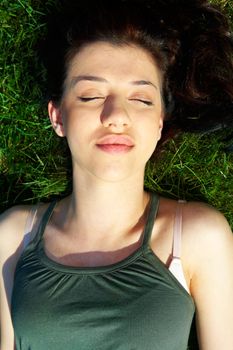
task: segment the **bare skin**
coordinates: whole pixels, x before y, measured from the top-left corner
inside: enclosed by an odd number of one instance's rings
[[[86,47],[74,58],[67,74],[66,87],[61,106],[57,107],[50,102],[49,113],[53,127],[58,135],[68,139],[73,159],[73,191],[71,195],[58,203],[44,234],[45,253],[52,259],[62,264],[76,266],[91,266],[108,265],[124,259],[141,245],[141,236],[145,221],[149,198],[148,194],[143,189],[143,183],[145,164],[152,153],[160,137],[163,121],[163,112],[159,86],[160,78],[156,66],[150,56],[144,50],[134,47],[125,47],[117,48],[105,43],[96,43]],[[181,258],[186,280],[197,307],[197,325],[201,350],[231,350],[233,341],[233,239],[231,231],[224,217],[214,209],[204,204],[191,202],[184,205],[183,215],[182,254]],[[9,350],[14,348],[13,331],[10,318],[9,303],[13,282],[13,276],[16,263],[22,251],[22,243],[25,224],[29,207],[17,207],[3,214],[0,223],[0,258],[1,268],[4,272],[5,281],[1,280],[1,350]],[[158,215],[152,233],[151,248],[166,266],[172,251],[173,225],[177,202],[169,199],[161,198]],[[122,136],[132,143],[132,147],[98,147],[110,134],[110,138]],[[95,80],[84,79],[74,86],[73,78],[90,74]],[[48,205],[43,205],[41,209],[41,216]],[[7,294],[4,288],[8,283]],[[80,97],[89,100],[84,102]]]

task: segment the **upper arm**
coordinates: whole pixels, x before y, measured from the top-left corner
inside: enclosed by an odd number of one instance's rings
[[[201,350],[217,350],[222,349],[227,350],[231,350],[233,345],[233,235],[227,222],[223,215],[211,208],[202,205],[196,212],[197,217],[194,210],[194,219],[189,221],[193,224],[188,230],[193,230],[192,237],[192,250],[190,254],[190,259],[192,267],[191,286],[191,292],[196,305],[197,327],[199,341]]]
[[[15,267],[22,250],[22,245],[25,223],[28,212],[28,207],[15,207],[3,213],[0,217],[0,266],[1,270],[0,279],[0,314],[1,346],[1,350],[9,350],[14,348],[14,340],[13,331],[10,314],[10,302],[13,285]]]

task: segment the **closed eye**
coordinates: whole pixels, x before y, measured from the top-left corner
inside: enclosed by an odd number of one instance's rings
[[[131,99],[131,101],[135,101],[140,102],[148,106],[152,106],[154,104],[150,101],[141,99]]]
[[[102,97],[78,97],[79,100],[83,102],[87,102],[99,99],[105,99]]]
[[[78,97],[78,99],[82,102],[89,102],[100,99],[104,99],[104,97],[100,97],[96,96],[97,97]],[[151,101],[142,99],[131,99],[129,100],[139,102],[148,106],[152,106],[154,104]]]

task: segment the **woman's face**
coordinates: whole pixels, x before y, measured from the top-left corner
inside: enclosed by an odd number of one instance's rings
[[[145,165],[152,154],[160,137],[163,121],[163,113],[159,72],[151,56],[141,48],[134,46],[115,46],[102,42],[97,42],[86,46],[71,60],[67,73],[62,101],[60,107],[56,108],[50,101],[49,106],[49,114],[55,130],[59,136],[66,136],[72,155],[74,172],[108,181],[119,181],[129,177],[144,173]]]

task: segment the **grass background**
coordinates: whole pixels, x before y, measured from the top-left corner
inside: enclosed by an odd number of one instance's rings
[[[46,29],[44,22],[46,9],[55,0],[2,0],[0,7],[0,20],[1,24],[0,35],[0,70],[1,74],[0,107],[0,211],[19,203],[33,203],[39,200],[48,201],[57,196],[63,196],[69,192],[71,187],[71,181],[65,141],[57,138],[52,130],[47,115],[46,102],[43,95],[43,89],[45,82],[45,74],[36,57],[35,48],[38,38],[45,33]],[[228,137],[233,130],[224,130],[206,135],[183,134],[165,144],[162,151],[156,161],[148,163],[145,181],[145,186],[163,195],[173,198],[185,198],[189,200],[202,200],[218,208],[227,218],[233,229],[233,153],[225,153],[223,139]],[[233,2],[229,0],[214,0],[213,2],[221,5],[233,23]]]

